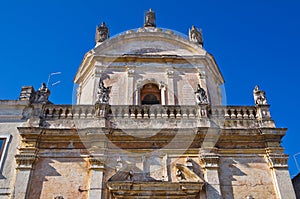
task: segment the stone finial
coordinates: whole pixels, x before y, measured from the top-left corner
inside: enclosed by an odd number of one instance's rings
[[[35,94],[34,102],[37,103],[46,103],[48,102],[48,98],[50,94],[50,90],[47,88],[45,83],[42,83],[42,85]]]
[[[208,99],[205,91],[200,85],[199,83],[197,89],[195,93],[196,102],[198,105],[203,104],[208,104]]]
[[[156,18],[155,13],[150,7],[149,11],[146,12],[145,18],[144,27],[156,27]]]
[[[189,29],[189,40],[197,44],[200,44],[202,47],[203,43],[202,30],[200,29],[198,30],[194,25],[190,28],[192,29]]]
[[[256,105],[267,105],[267,101],[265,93],[265,91],[258,89],[260,88],[256,85],[253,91],[254,100]]]
[[[32,86],[23,86],[21,91],[20,93],[19,100],[27,100],[31,102],[33,99],[34,101],[33,97],[34,99],[34,90]]]
[[[101,26],[97,26],[96,29],[96,35],[95,39],[96,43],[103,42],[109,38],[109,30],[105,23],[106,22],[102,22]]]

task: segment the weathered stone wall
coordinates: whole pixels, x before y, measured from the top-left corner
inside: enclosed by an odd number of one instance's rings
[[[19,133],[17,127],[21,126],[21,125],[26,120],[22,119],[30,114],[30,110],[24,108],[30,103],[26,100],[22,101],[16,100],[0,100],[0,136],[7,138],[7,145],[6,150],[2,152],[3,157],[3,161],[0,170],[0,199],[6,199],[12,197],[12,193],[14,189],[14,184],[16,173],[16,169],[17,165],[15,159],[15,155],[17,154],[17,150],[21,143]]]
[[[2,122],[4,123],[0,123],[0,135],[8,135],[10,136],[10,140],[8,143],[6,153],[2,154],[4,155],[3,163],[2,166],[0,170],[0,199],[3,199],[10,198],[10,195],[13,189],[14,180],[16,171],[15,169],[16,167],[15,155],[17,152],[17,148],[20,144],[20,139],[19,134],[17,128],[22,123],[18,122]]]
[[[89,168],[88,161],[83,158],[39,158],[35,164],[31,180],[28,197],[31,198],[35,198],[46,199],[53,198],[60,195],[66,198],[86,199],[88,196],[86,191],[79,191],[79,188],[84,189],[88,188],[89,182]]]
[[[276,198],[276,194],[275,192],[271,174],[268,165],[263,157],[252,157],[243,156],[239,157],[224,157],[220,158],[220,172],[219,170],[221,189],[222,195],[224,199],[241,198],[246,198],[247,196],[251,196],[255,198],[267,198],[269,199]]]

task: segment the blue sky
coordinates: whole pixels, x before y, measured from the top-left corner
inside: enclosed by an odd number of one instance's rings
[[[0,99],[17,99],[22,85],[33,85],[37,90],[42,82],[47,82],[49,73],[59,71],[63,73],[52,77],[52,82],[61,81],[61,83],[51,88],[50,100],[57,104],[72,104],[73,79],[84,54],[94,46],[95,27],[103,21],[108,25],[112,36],[126,30],[141,27],[143,23],[143,13],[151,7],[156,11],[157,19],[157,26],[174,30],[187,34],[190,27],[194,25],[203,29],[204,43],[205,49],[214,55],[225,79],[225,85],[228,105],[253,105],[252,90],[257,83],[266,92],[268,101],[271,105],[271,114],[276,123],[277,127],[288,127],[289,129],[282,143],[290,157],[289,163],[291,176],[299,173],[292,155],[299,153],[300,126],[298,122],[299,109],[298,104],[300,97],[298,81],[299,77],[300,15],[300,1],[296,0],[279,1],[275,0],[230,1],[215,0],[205,1],[199,0],[181,1],[177,0],[169,1],[156,0],[102,1],[98,0],[82,1],[65,1],[61,0],[41,1],[34,0],[22,1],[11,0],[0,2],[0,58],[1,62]],[[300,154],[297,158],[300,165]]]

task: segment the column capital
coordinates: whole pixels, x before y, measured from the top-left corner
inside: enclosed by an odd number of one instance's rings
[[[167,73],[168,78],[173,78],[174,76],[174,71],[172,70],[168,70]]]
[[[35,161],[36,161],[37,157],[36,153],[32,154],[17,154],[15,157],[17,164],[17,169],[22,170],[20,169],[27,170],[31,170]]]
[[[206,75],[205,71],[199,71],[199,78],[202,79],[206,79]]]
[[[90,169],[95,170],[105,170],[105,158],[106,157],[102,156],[93,155],[89,157],[90,167]]]
[[[268,163],[270,168],[288,168],[287,162],[288,160],[288,155],[284,154],[267,154],[265,157]]]
[[[200,160],[203,166],[203,168],[218,168],[219,166],[219,156],[215,154],[204,154],[200,156]]]
[[[133,67],[128,67],[127,69],[128,77],[134,77],[135,72],[135,68]]]

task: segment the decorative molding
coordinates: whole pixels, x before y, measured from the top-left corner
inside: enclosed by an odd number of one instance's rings
[[[174,76],[174,71],[172,70],[168,70],[167,73],[168,78],[173,78]]]
[[[131,67],[127,69],[128,77],[134,77],[135,71],[135,69]]]
[[[206,75],[205,71],[200,71],[199,74],[199,78],[202,79],[206,79],[207,76]]]
[[[105,168],[105,161],[103,157],[91,156],[89,159],[90,165],[90,169],[97,170],[104,170]]]
[[[282,154],[268,154],[267,156],[266,154],[266,159],[268,163],[270,168],[286,168],[288,167],[287,163],[288,159],[288,155]]]
[[[218,168],[219,166],[219,156],[214,154],[204,154],[206,155],[202,155],[200,158],[200,162],[202,163],[204,169],[205,168]]]
[[[36,154],[18,154],[14,157],[16,158],[17,165],[18,163],[17,169],[32,169],[33,164],[35,161],[37,157]]]

